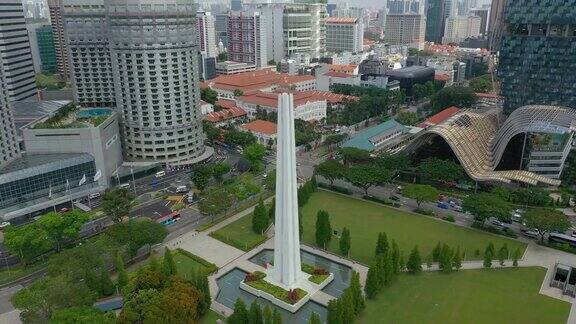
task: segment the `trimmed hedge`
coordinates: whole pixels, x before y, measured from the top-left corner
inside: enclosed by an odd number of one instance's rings
[[[206,275],[212,274],[218,270],[218,267],[214,264],[192,253],[181,248],[177,248],[176,251],[188,257],[201,264],[207,268],[206,273]]]
[[[451,222],[455,222],[455,219],[453,215],[446,215],[442,217],[443,220]]]

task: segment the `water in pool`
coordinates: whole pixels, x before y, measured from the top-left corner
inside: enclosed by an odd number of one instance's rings
[[[219,288],[219,292],[216,300],[222,304],[232,309],[237,298],[241,298],[249,308],[254,299],[260,304],[263,309],[268,304],[272,309],[277,308],[282,316],[282,322],[289,324],[298,324],[307,323],[312,313],[314,312],[320,315],[322,321],[326,321],[327,309],[323,306],[317,303],[310,301],[303,306],[295,313],[291,313],[283,309],[273,305],[267,300],[257,297],[245,291],[240,288],[240,283],[245,277],[247,273],[237,268],[236,268],[217,279],[217,284]]]

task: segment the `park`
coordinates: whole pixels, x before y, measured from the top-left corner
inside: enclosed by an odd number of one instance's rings
[[[389,322],[394,323],[487,323],[496,318],[509,322],[516,319],[526,323],[565,323],[570,310],[569,303],[540,294],[539,290],[545,278],[546,270],[539,267],[511,268],[503,269],[489,269],[461,270],[446,274],[434,271],[421,273],[417,275],[400,274],[394,282],[375,298],[366,301],[366,308],[357,320],[361,323]],[[315,247],[315,224],[318,211],[328,211],[332,228],[339,236],[344,226],[351,232],[351,246],[348,257],[358,263],[370,265],[373,259],[378,233],[385,232],[390,242],[394,240],[406,257],[412,248],[417,244],[424,259],[441,242],[465,252],[465,261],[482,260],[486,246],[491,242],[497,249],[506,243],[509,251],[519,250],[523,254],[526,248],[526,244],[516,240],[456,225],[445,221],[324,190],[316,190],[301,209],[303,233],[301,243]],[[247,251],[263,240],[262,235],[254,233],[250,225],[252,215],[247,215],[218,230],[223,242]],[[327,250],[336,255],[340,254],[337,235],[333,235]],[[211,235],[218,240],[219,235]]]

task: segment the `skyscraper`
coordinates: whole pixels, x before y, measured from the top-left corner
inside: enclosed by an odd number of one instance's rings
[[[295,54],[306,54],[313,58],[318,58],[325,49],[326,35],[326,30],[325,21],[327,14],[325,4],[314,3],[316,4],[287,4],[284,9],[283,18],[283,28],[284,56],[289,57]]]
[[[58,69],[53,37],[52,30],[50,26],[44,26],[36,29],[36,39],[40,58],[41,68],[42,72],[52,73],[56,73]]]
[[[507,33],[502,38],[500,49],[499,75],[501,80],[502,95],[505,97],[504,108],[508,113],[524,105],[536,104],[565,106],[576,109],[576,45],[576,0],[551,0],[545,1],[537,0],[507,1],[504,22],[507,26]]]
[[[407,45],[414,48],[423,49],[424,47],[425,28],[426,21],[422,14],[388,14],[386,24],[385,41],[392,45]]]
[[[68,80],[70,77],[70,72],[68,58],[68,52],[64,29],[64,23],[62,13],[62,0],[48,0],[48,6],[50,15],[50,19],[57,62],[58,66],[58,72],[64,80]]]
[[[230,12],[228,20],[228,58],[230,61],[246,63],[253,65],[257,67],[262,67],[267,65],[266,32],[262,17],[259,12]]]
[[[491,51],[495,53],[499,50],[500,42],[503,34],[504,28],[504,9],[508,0],[493,0],[492,4],[490,8],[490,12],[488,24],[488,29],[489,47]]]
[[[2,64],[4,81],[3,86],[7,91],[5,95],[8,101],[33,100],[36,93],[35,77],[34,68],[23,8],[21,1],[7,0],[0,0],[0,60]]]
[[[216,57],[218,53],[217,52],[217,43],[215,33],[215,23],[214,16],[209,12],[201,11],[197,11],[197,24],[199,44],[199,48],[201,53],[206,57]]]
[[[0,63],[0,168],[9,163],[20,156],[16,133],[13,116],[10,105],[8,89],[5,77],[5,68],[2,60]]]
[[[430,42],[441,43],[444,35],[445,23],[445,0],[428,0],[428,4],[426,16],[426,28],[425,39]]]
[[[63,17],[67,40],[68,60],[71,71],[71,78],[76,101],[84,105],[113,107],[115,103],[114,87],[109,45],[109,36],[106,11],[104,0],[63,0]]]
[[[105,30],[109,30],[109,44],[113,75],[115,98],[117,109],[123,113],[124,150],[127,158],[134,161],[160,162],[172,165],[192,164],[210,156],[203,143],[204,139],[200,117],[199,101],[198,50],[196,28],[196,8],[193,0],[106,0],[106,18],[109,24]]]
[[[389,13],[392,14],[418,13],[420,13],[423,8],[423,1],[417,0],[388,0],[388,4]]]
[[[359,18],[351,17],[330,17],[326,19],[326,51],[341,52],[346,51],[355,53],[363,51],[363,35],[364,34],[362,22]]]
[[[114,107],[122,113],[124,153],[127,160],[175,165],[195,163],[210,156],[210,150],[204,147],[202,128],[199,120],[198,51],[196,8],[192,0],[64,0],[63,13],[76,96],[79,103],[86,106],[101,106]]]

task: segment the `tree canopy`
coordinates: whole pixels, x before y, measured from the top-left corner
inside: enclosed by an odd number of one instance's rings
[[[200,164],[195,166],[190,177],[190,179],[198,190],[202,191],[205,189],[213,175],[213,169],[211,165],[204,165]]]
[[[430,98],[430,104],[432,112],[435,113],[452,106],[455,106],[459,108],[469,108],[473,106],[476,102],[477,98],[472,88],[458,85],[454,85],[452,86],[443,88],[435,94]]]
[[[513,209],[511,205],[497,196],[489,193],[479,193],[477,194],[472,194],[465,198],[463,202],[463,209],[473,214],[476,220],[483,221],[491,217],[494,217],[505,222],[511,218],[511,212]]]
[[[540,235],[542,242],[544,239],[544,235],[553,231],[557,231],[562,232],[566,231],[571,225],[571,224],[567,216],[562,212],[557,210],[551,209],[545,209],[542,208],[538,209],[530,209],[523,215],[523,219],[526,224],[526,227],[536,229]]]
[[[254,143],[244,148],[243,155],[250,163],[251,167],[251,171],[252,170],[257,172],[260,171],[264,168],[263,159],[265,155],[266,151],[266,147],[263,145],[258,143]]]
[[[88,214],[80,210],[74,210],[64,213],[50,212],[40,217],[36,223],[42,229],[43,229],[54,244],[57,252],[61,250],[61,244],[66,240],[76,239],[82,226],[89,218]]]
[[[410,184],[405,186],[402,190],[402,194],[407,197],[414,199],[417,203],[419,208],[423,202],[432,202],[437,200],[439,195],[439,191],[435,188],[429,185],[414,184]]]
[[[27,265],[35,257],[51,249],[52,243],[48,238],[46,231],[34,224],[35,223],[17,227],[15,226],[9,226],[4,233],[4,244],[10,253],[18,256],[24,265]]]
[[[199,208],[202,213],[207,214],[213,217],[225,211],[230,208],[233,202],[234,196],[226,188],[222,187],[217,187],[207,190],[202,193],[202,198],[199,202]]]
[[[370,187],[388,182],[391,178],[391,174],[389,170],[375,167],[371,166],[360,165],[358,166],[353,166],[348,169],[346,173],[346,177],[350,183],[360,188],[364,189],[366,195],[368,194],[368,190]]]
[[[206,102],[211,104],[215,104],[218,98],[218,93],[214,90],[210,88],[206,87],[207,88],[201,89],[201,99]]]
[[[101,207],[105,214],[109,217],[116,222],[120,222],[123,217],[127,216],[130,212],[134,198],[132,194],[128,189],[118,188],[112,188],[106,190],[102,198]]]
[[[338,161],[334,160],[327,160],[315,166],[314,170],[315,174],[321,176],[330,181],[331,185],[333,185],[334,180],[340,179],[344,178],[346,172],[346,168]]]
[[[463,173],[462,167],[458,164],[452,161],[448,160],[444,160],[436,158],[428,158],[420,163],[418,167],[419,172],[422,177],[427,180],[438,181],[455,181],[461,178]]]
[[[370,152],[360,149],[352,147],[343,147],[339,149],[339,151],[343,158],[345,166],[354,163],[362,163],[369,162],[371,159]]]

